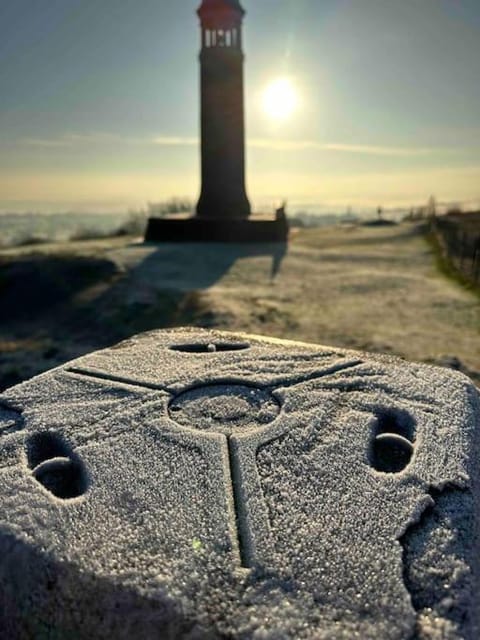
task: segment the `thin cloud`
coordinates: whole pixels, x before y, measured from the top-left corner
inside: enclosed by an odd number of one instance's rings
[[[24,138],[19,141],[21,145],[25,146],[49,148],[63,148],[76,147],[84,145],[119,144],[148,144],[149,140],[140,138],[128,137],[102,132],[94,132],[90,133],[69,133],[54,137],[48,138],[40,138],[34,137]]]
[[[331,151],[343,153],[398,157],[405,157],[421,155],[429,155],[440,151],[440,149],[430,148],[377,146],[373,145],[360,145],[337,143],[324,143],[316,141],[304,140],[283,140],[261,139],[252,139],[246,142],[250,147],[255,148],[271,150],[288,151],[313,150],[326,151]]]
[[[65,139],[61,138],[48,139],[42,138],[25,138],[18,141],[23,146],[37,147],[44,148],[62,148],[66,147],[71,146]]]
[[[326,150],[358,154],[362,154],[382,156],[388,156],[401,157],[431,155],[440,151],[444,152],[447,151],[451,153],[452,149],[427,148],[415,147],[396,147],[360,145],[338,144],[326,144],[322,146]]]
[[[403,157],[426,156],[441,152],[446,153],[459,152],[459,148],[403,147],[320,142],[313,140],[288,140],[265,138],[252,138],[247,140],[247,147],[254,149],[260,149],[272,151],[301,151],[312,150],[350,154],[392,157]],[[94,145],[108,144],[146,146],[156,145],[163,147],[198,147],[200,141],[198,137],[188,136],[159,136],[152,138],[143,138],[129,137],[99,132],[85,134],[71,133],[57,137],[47,138],[37,138],[33,137],[20,140],[21,144],[26,146],[48,148],[71,148],[84,145]]]
[[[198,138],[194,137],[174,137],[162,136],[156,138],[153,140],[154,144],[162,146],[197,146],[200,142]]]
[[[252,139],[247,139],[247,146],[256,149],[262,149],[274,151],[296,151],[307,150],[330,151],[343,153],[397,157],[405,157],[429,155],[443,151],[453,151],[450,149],[427,148],[413,147],[397,147],[366,145],[359,145],[336,143],[324,143],[316,141],[306,140],[279,140],[264,138],[254,138]],[[197,146],[199,143],[199,139],[194,137],[159,137],[154,140],[155,144],[163,146]]]
[[[25,146],[51,148],[64,148],[95,144],[99,145],[104,144],[109,144],[147,146],[155,145],[164,146],[195,146],[199,144],[199,139],[195,137],[187,137],[161,136],[153,138],[149,137],[144,138],[118,135],[102,132],[94,132],[90,133],[70,133],[48,138],[33,137],[23,138],[18,141],[21,145]]]

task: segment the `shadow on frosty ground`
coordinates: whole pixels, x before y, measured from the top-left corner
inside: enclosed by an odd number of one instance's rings
[[[0,318],[0,390],[78,356],[93,351],[145,330],[185,325],[243,331],[397,355],[413,360],[439,364],[465,372],[480,385],[480,300],[438,274],[420,228],[412,225],[382,229],[337,227],[300,231],[293,235],[288,251],[274,246],[171,245],[155,246],[132,244],[123,238],[1,251],[0,256],[0,301],[3,312]]]

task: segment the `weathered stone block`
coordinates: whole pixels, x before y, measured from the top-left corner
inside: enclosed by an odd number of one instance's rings
[[[0,397],[0,637],[7,639],[217,638],[474,639],[480,637],[480,479],[479,470],[480,402],[478,390],[461,374],[391,358],[256,337],[198,330],[150,332],[75,361],[7,391]]]

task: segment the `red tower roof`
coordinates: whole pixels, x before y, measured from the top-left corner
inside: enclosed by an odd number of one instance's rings
[[[201,21],[203,26],[208,29],[227,29],[236,27],[241,21],[245,13],[243,8],[238,0],[204,0],[197,12]]]

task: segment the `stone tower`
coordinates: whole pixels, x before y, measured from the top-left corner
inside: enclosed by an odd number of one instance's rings
[[[202,42],[200,57],[201,75],[201,194],[193,217],[150,217],[145,236],[146,242],[184,242],[279,243],[286,245],[288,238],[288,222],[282,209],[278,210],[275,217],[262,215],[250,216],[251,211],[245,188],[245,147],[243,71],[244,61],[242,46],[242,23],[245,12],[238,0],[204,0],[197,12],[200,19]]]
[[[250,207],[245,188],[245,146],[243,69],[244,61],[242,46],[242,23],[245,12],[238,0],[204,0],[198,10],[201,26],[202,41],[200,57],[201,77],[201,193],[196,212],[197,218],[236,219],[247,219],[250,214]]]

